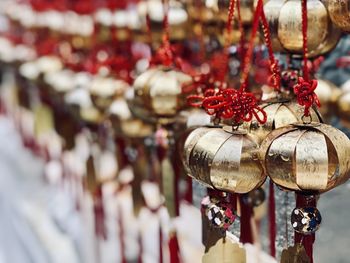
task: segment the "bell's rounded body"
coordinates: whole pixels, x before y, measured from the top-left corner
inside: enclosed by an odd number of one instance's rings
[[[179,71],[173,70],[163,67],[155,67],[146,71],[137,78],[136,79],[133,86],[134,90],[134,97],[131,101],[130,110],[142,119],[161,118],[173,118],[181,110],[185,108],[186,102],[185,97],[182,93],[182,87],[183,83],[189,82],[192,80],[190,76]]]
[[[284,4],[285,4],[286,0],[269,0],[264,6],[264,10],[266,18],[267,19],[270,31],[272,48],[274,52],[279,52],[283,51],[283,48],[278,38],[278,34],[279,16],[280,11]]]
[[[260,150],[260,157],[267,175],[278,185],[284,188],[297,191],[316,192],[325,192],[345,182],[350,177],[350,141],[348,137],[339,130],[329,125],[318,123],[312,123],[310,124],[296,124],[277,129],[271,132],[266,139],[262,142]]]
[[[119,98],[114,100],[109,109],[109,116],[115,135],[128,138],[144,138],[151,135],[154,131],[153,125],[146,123],[142,120],[138,118],[136,118],[132,115],[124,98]]]
[[[278,33],[278,37],[283,47],[290,52],[301,53],[303,49],[302,24],[302,19],[301,0],[288,0],[282,7],[279,14]],[[328,14],[325,6],[318,0],[307,0],[308,22],[308,28],[307,32],[308,40],[308,47],[310,51],[316,49],[326,38],[328,31]]]
[[[244,124],[245,128],[248,129],[250,133],[254,135],[258,138],[259,142],[263,141],[266,137],[272,130],[280,128],[290,124],[296,123],[302,121],[302,117],[304,113],[304,108],[295,102],[276,102],[266,103],[261,106],[267,114],[267,120],[265,124],[260,124],[254,117],[251,122]],[[316,109],[311,109],[310,112],[312,121],[318,122],[322,122],[321,116]]]
[[[266,16],[269,25],[272,43],[272,47],[275,52],[288,52],[300,56],[303,52],[302,21],[302,15],[301,0],[270,0],[264,5],[264,9]],[[307,32],[308,40],[308,57],[315,57],[326,53],[333,49],[339,41],[341,34],[341,30],[334,25],[331,21],[325,5],[319,0],[307,0],[308,18],[308,28]]]
[[[227,132],[220,128],[213,128],[204,127],[194,130],[187,138],[184,148],[185,161],[184,165],[186,170],[190,176],[209,187],[224,191],[238,193],[247,193],[257,188],[262,185],[266,178],[257,157],[258,144],[252,136],[245,134],[236,134]]]
[[[340,28],[345,31],[349,32],[350,30],[350,1],[348,0],[336,0],[338,1],[332,0],[324,0],[325,4],[327,7],[330,16],[333,23]]]
[[[121,80],[114,80],[110,78],[97,78],[93,80],[89,89],[91,100],[94,106],[99,110],[103,112],[107,110],[114,100],[114,99],[123,95],[125,91],[129,88],[129,85],[125,82]]]
[[[321,114],[325,119],[326,120],[330,119],[335,112],[334,111],[338,97],[339,97],[341,92],[340,89],[331,82],[327,80],[319,79],[317,79],[318,83],[315,92],[319,99],[321,104],[320,111]]]
[[[350,90],[348,91],[343,91],[339,97],[337,102],[338,112],[337,116],[338,115],[345,127],[350,128]]]

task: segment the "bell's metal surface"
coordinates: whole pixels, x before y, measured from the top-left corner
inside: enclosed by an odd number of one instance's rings
[[[321,104],[320,111],[320,112],[322,116],[325,120],[329,120],[335,113],[336,103],[341,93],[341,90],[335,85],[331,82],[327,80],[321,79],[317,79],[318,83],[315,92],[319,99]]]
[[[282,46],[288,51],[294,53],[303,53],[302,22],[301,0],[287,0],[280,10],[278,21],[278,38]],[[329,29],[329,21],[326,7],[318,0],[307,0],[308,22],[308,28],[307,32],[308,42],[308,49],[311,53],[321,45],[326,39]]]
[[[258,144],[256,143],[255,138],[249,135],[231,133],[227,132],[220,128],[200,128],[193,131],[186,140],[185,147],[185,166],[188,174],[195,179],[208,186],[219,190],[238,193],[246,193],[257,188],[265,181],[266,177],[258,160],[257,155]]]
[[[139,117],[150,121],[154,118],[162,118],[167,119],[174,118],[177,113],[185,107],[186,103],[185,97],[182,93],[182,84],[191,81],[191,77],[190,76],[178,71],[172,70],[162,67],[156,67],[148,70],[139,76],[134,82],[133,89],[134,87],[134,97],[131,101],[131,110]]]
[[[151,135],[154,131],[155,127],[151,124],[147,123],[140,119],[136,118],[132,115],[124,98],[119,98],[114,101],[109,109],[109,118],[111,122],[115,135],[128,138],[144,138]]]
[[[266,18],[267,19],[270,31],[271,40],[272,48],[274,52],[280,52],[284,49],[283,48],[278,38],[278,34],[279,14],[281,9],[284,4],[285,4],[286,0],[269,0],[264,6],[264,10]]]
[[[349,128],[350,128],[350,91],[344,91],[339,97],[337,102],[338,112],[337,116],[338,115],[344,125],[345,126]]]
[[[284,188],[297,191],[306,191],[325,192],[345,182],[350,177],[350,162],[348,158],[350,151],[350,141],[348,137],[339,130],[329,125],[318,123],[312,123],[310,124],[296,124],[283,127],[272,131],[262,143],[260,150],[260,157],[267,175],[278,185]]]
[[[290,124],[302,121],[302,117],[304,113],[304,108],[295,102],[291,101],[292,102],[269,102],[262,105],[262,109],[263,108],[267,115],[267,122],[264,124],[260,124],[254,117],[250,123],[244,124],[244,126],[249,132],[257,137],[260,142],[266,138],[266,137],[272,130],[283,127]],[[311,109],[310,113],[313,121],[318,122],[322,122],[322,118],[316,109]]]
[[[323,1],[327,7],[330,16],[334,24],[340,28],[345,31],[350,31],[350,1],[348,0],[336,0],[338,1],[332,0],[325,0]]]

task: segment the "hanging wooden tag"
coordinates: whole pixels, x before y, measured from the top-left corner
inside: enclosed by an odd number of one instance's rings
[[[135,215],[138,215],[141,208],[142,208],[143,204],[143,198],[142,194],[141,185],[143,180],[148,177],[147,175],[148,171],[147,170],[148,164],[146,156],[142,146],[137,147],[137,156],[136,160],[132,164],[134,175],[133,181],[131,182],[132,188],[132,193],[133,207]]]
[[[39,105],[41,106],[36,107],[34,112],[35,116],[35,127],[34,127],[37,138],[41,135],[49,132],[53,130],[54,128],[53,118],[53,114],[52,110],[48,107],[44,105]]]
[[[298,243],[293,246],[283,250],[281,256],[281,263],[311,263],[310,258],[307,256],[306,251],[303,245],[299,243]]]
[[[206,215],[202,213],[202,242],[205,247],[205,252],[207,253],[211,247],[215,246],[215,245],[220,239],[225,238],[226,234],[225,236],[226,231],[220,228],[216,228],[211,225],[209,220],[207,216]]]
[[[244,248],[239,243],[235,243],[231,242],[228,238],[220,238],[214,246],[210,248],[208,252],[202,257],[202,263],[213,263],[217,262],[226,263],[230,263],[234,262],[237,263],[246,263],[246,252]]]
[[[161,161],[162,179],[162,184],[163,194],[165,198],[165,204],[171,217],[175,217],[177,213],[176,212],[176,197],[175,188],[174,186],[176,182],[175,177],[175,172],[172,165],[171,160],[167,157]]]
[[[95,166],[94,163],[94,159],[92,155],[90,155],[87,161],[86,167],[87,171],[86,180],[86,184],[88,191],[92,194],[94,194],[95,193],[97,188],[98,188],[98,184],[96,176]]]

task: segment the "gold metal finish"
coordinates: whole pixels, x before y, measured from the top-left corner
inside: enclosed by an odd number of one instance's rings
[[[264,10],[266,18],[268,22],[270,31],[272,48],[274,52],[280,52],[284,50],[278,38],[278,34],[279,14],[281,9],[284,4],[285,4],[286,0],[269,0],[264,6]]]
[[[332,0],[324,0],[325,4],[327,7],[330,16],[334,24],[339,27],[343,30],[346,31],[350,31],[350,1],[348,0],[336,0],[338,1]]]
[[[272,131],[262,143],[260,149],[260,158],[264,166],[266,172],[274,182],[284,188],[299,191],[308,191],[325,192],[345,182],[350,177],[350,141],[344,133],[334,127],[324,124],[319,123],[313,124],[307,125],[301,124],[288,126]]]
[[[185,146],[185,158],[186,162],[185,166],[190,176],[208,186],[223,191],[239,193],[246,193],[258,187],[264,182],[266,177],[259,162],[257,153],[258,145],[254,137],[249,135],[229,133],[220,128],[199,128],[192,132],[186,141]]]
[[[156,67],[148,70],[137,78],[134,82],[134,91],[133,106],[139,109],[131,109],[132,111],[139,113],[141,118],[151,121],[151,117],[160,118],[172,118],[181,110],[185,107],[186,103],[184,96],[182,93],[182,84],[191,81],[191,77],[181,72],[167,69],[163,67]]]
[[[288,0],[282,7],[279,14],[278,27],[278,37],[283,47],[290,52],[297,53],[302,53],[303,49],[302,24],[301,0]],[[308,22],[308,28],[307,32],[308,40],[308,50],[311,52],[319,47],[325,40],[327,36],[329,27],[328,13],[325,6],[318,0],[307,0]]]
[[[344,91],[340,96],[337,102],[338,110],[338,115],[344,125],[345,126],[349,128],[350,128],[350,91],[346,92]]]
[[[243,125],[249,130],[249,132],[257,137],[260,142],[266,138],[266,137],[272,130],[283,127],[290,124],[298,122],[302,122],[302,117],[304,112],[304,108],[292,100],[291,102],[276,102],[266,103],[261,106],[265,111],[267,115],[267,123],[261,125],[254,117],[251,122]],[[323,122],[317,110],[313,109],[310,112],[312,120],[316,122]]]
[[[327,80],[319,79],[317,79],[318,83],[315,92],[317,95],[319,99],[321,104],[320,111],[321,115],[326,119],[324,120],[329,120],[334,114],[337,100],[341,93],[340,89],[334,85],[334,84]]]

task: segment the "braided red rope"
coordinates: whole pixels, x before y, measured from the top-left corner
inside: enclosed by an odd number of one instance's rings
[[[278,62],[275,58],[272,47],[271,38],[270,32],[267,20],[263,9],[262,8],[261,16],[261,20],[264,38],[268,51],[270,63],[270,69],[271,75],[269,79],[269,82],[271,86],[278,90],[280,89],[281,77],[280,70]]]
[[[190,105],[196,107],[202,107],[210,115],[215,115],[216,118],[232,119],[235,123],[239,124],[243,121],[251,121],[254,116],[260,123],[265,123],[267,119],[267,116],[263,109],[258,106],[257,100],[253,94],[245,91],[248,79],[248,75],[250,68],[251,58],[253,53],[254,43],[254,39],[258,29],[259,21],[263,6],[263,0],[258,0],[257,8],[254,14],[253,29],[247,53],[245,57],[242,78],[242,87],[238,90],[231,88],[227,88],[222,84],[217,88],[214,87],[213,83],[209,82],[210,78],[207,76],[201,76],[196,80],[195,78],[193,84],[184,88],[186,90],[191,90],[193,91],[199,89],[197,94],[188,96],[187,100]],[[233,16],[235,1],[230,0],[229,14],[227,26],[228,33],[230,33]]]
[[[235,1],[237,0],[230,0],[228,12],[228,18],[226,26],[228,37],[226,40],[226,49],[230,44],[230,39],[232,32],[232,27],[233,19],[235,8]]]
[[[232,25],[234,16],[235,6],[236,0],[230,0],[229,4],[228,13],[228,19],[226,24],[227,36],[225,40],[225,52],[213,54],[209,63],[211,66],[211,73],[201,73],[192,77],[192,82],[188,84],[184,84],[182,91],[184,93],[195,93],[194,95],[190,95],[187,99],[190,106],[197,107],[202,107],[202,102],[205,96],[208,96],[206,92],[207,89],[212,90],[216,84],[216,89],[220,89],[225,88],[224,81],[226,75],[228,70],[228,59],[229,61],[228,53],[226,50],[230,44],[230,38],[232,31]]]
[[[303,77],[298,77],[298,83],[294,87],[294,92],[297,96],[297,100],[300,105],[305,107],[304,114],[306,117],[310,116],[310,108],[315,104],[320,108],[320,103],[317,96],[314,92],[317,86],[317,80],[309,80],[309,73],[308,62],[307,55],[308,57],[307,36],[307,0],[301,0],[302,14],[302,23],[303,45]]]
[[[251,37],[246,55],[243,61],[243,70],[241,80],[241,85],[240,89],[241,91],[245,91],[248,83],[249,71],[250,71],[251,59],[253,54],[254,44],[254,39],[256,35],[258,29],[259,23],[259,19],[260,19],[263,7],[263,2],[262,0],[258,0],[257,3],[256,10],[254,14],[252,29]]]
[[[237,1],[237,8],[238,20],[240,35],[240,51],[241,57],[242,61],[245,55],[245,37],[243,24],[241,16],[240,1]],[[241,63],[241,68],[243,68],[243,63]]]
[[[307,28],[308,24],[307,17],[307,0],[303,0],[301,1],[302,9],[302,28],[303,46],[303,76],[305,80],[305,81],[309,81],[309,71],[307,66],[308,62],[307,56],[308,56],[307,36]]]
[[[217,117],[227,119],[231,119],[237,124],[243,121],[250,122],[254,116],[260,123],[265,123],[267,119],[267,116],[263,109],[258,106],[257,100],[253,94],[242,91],[230,88],[228,89],[222,90],[212,96],[203,99],[202,105],[206,112],[210,115],[214,115]]]

